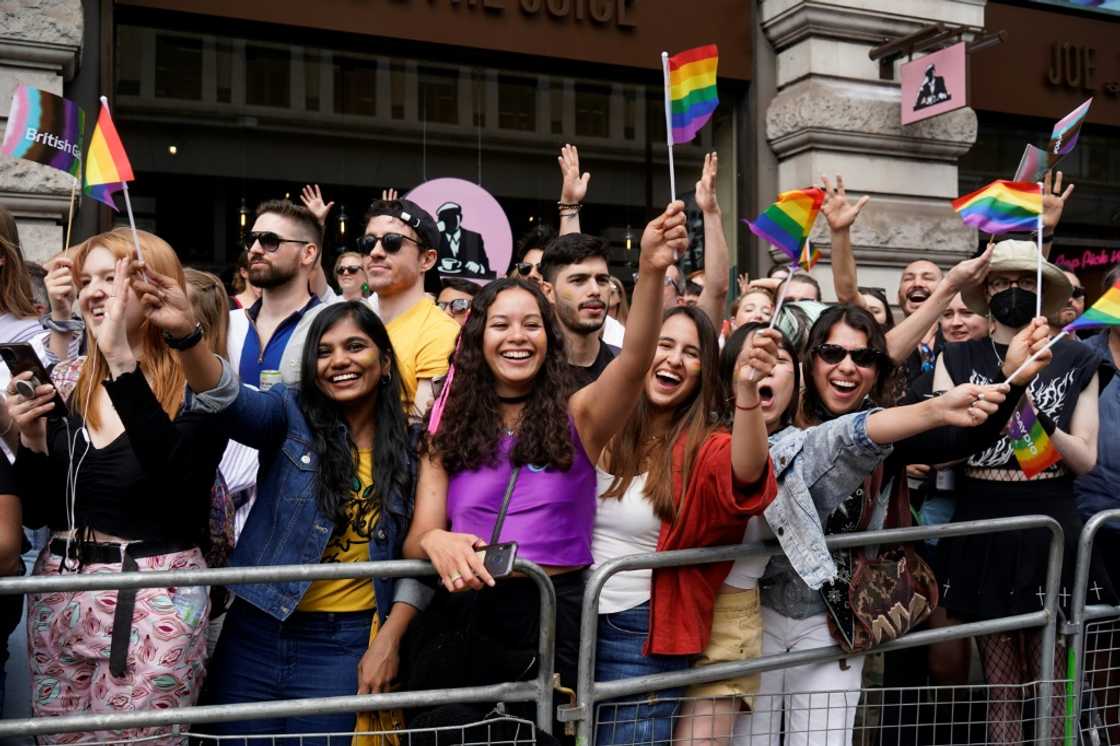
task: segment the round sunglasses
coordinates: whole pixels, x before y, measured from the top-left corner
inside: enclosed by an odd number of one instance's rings
[[[850,350],[840,345],[825,343],[813,348],[813,354],[828,364],[834,365],[839,363],[849,356],[854,364],[863,368],[869,368],[875,366],[882,356],[881,352],[873,348],[859,348]]]
[[[362,253],[371,254],[379,242],[386,254],[396,254],[402,247],[405,240],[417,245],[418,249],[423,249],[423,244],[416,240],[398,233],[390,232],[382,235],[370,234],[364,235],[357,240],[357,247]]]

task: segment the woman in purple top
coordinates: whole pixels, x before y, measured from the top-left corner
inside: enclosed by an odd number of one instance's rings
[[[498,541],[519,543],[519,556],[541,565],[553,578],[558,603],[556,668],[565,686],[574,687],[577,655],[579,608],[583,590],[582,569],[591,564],[590,543],[596,502],[594,466],[604,446],[631,415],[641,393],[643,379],[655,353],[664,274],[687,243],[682,202],[674,202],[643,231],[638,277],[624,348],[596,381],[572,394],[562,337],[549,302],[534,283],[508,278],[491,283],[475,296],[454,360],[454,377],[439,426],[427,440],[421,460],[413,522],[404,545],[405,557],[431,560],[448,592],[471,591],[476,619],[485,619],[489,634],[515,648],[536,650],[539,618],[539,593],[531,580],[514,577],[495,584],[476,551],[489,540],[514,466],[521,466]]]

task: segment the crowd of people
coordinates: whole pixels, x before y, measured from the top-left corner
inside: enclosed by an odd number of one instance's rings
[[[632,293],[610,271],[608,243],[580,226],[589,183],[574,146],[563,147],[557,233],[537,228],[521,240],[506,276],[482,284],[449,277],[431,291],[440,237],[433,215],[389,189],[370,204],[354,246],[325,263],[322,233],[332,205],[310,184],[298,204],[276,199],[259,204],[228,294],[219,277],[182,266],[173,248],[155,234],[119,228],[67,248],[37,272],[23,261],[13,220],[0,209],[0,351],[7,363],[0,426],[0,574],[21,575],[29,539],[43,536],[33,575],[421,559],[433,563],[436,580],[370,578],[33,594],[25,600],[30,672],[8,672],[9,682],[29,680],[35,718],[485,684],[527,678],[535,671],[540,610],[537,586],[498,561],[511,551],[545,569],[556,591],[555,666],[561,686],[574,688],[580,649],[580,613],[587,571],[619,556],[775,540],[782,552],[725,563],[620,572],[609,579],[599,600],[594,678],[604,681],[853,642],[856,550],[828,550],[826,536],[887,527],[1042,514],[1061,523],[1066,541],[1061,603],[1068,610],[1076,541],[1083,518],[1116,504],[1120,450],[1100,434],[1100,421],[1120,412],[1112,371],[1120,361],[1120,331],[1046,345],[1084,306],[1084,285],[1045,260],[1039,285],[1034,237],[1005,237],[949,269],[921,259],[903,268],[895,311],[883,289],[861,287],[849,233],[868,199],[849,200],[842,178],[822,180],[836,303],[826,303],[816,278],[788,264],[730,290],[731,267],[716,190],[718,159],[708,155],[694,193],[703,228],[703,269],[683,277],[677,261],[689,244],[684,203],[672,202],[644,228]],[[699,742],[851,744],[865,656],[858,650],[841,661],[803,665],[609,704],[597,713],[596,744]],[[1048,531],[977,535],[914,547],[929,582],[930,627],[999,618],[1043,607]],[[989,741],[1012,744],[1024,740],[1021,685],[1063,671],[1039,672],[1041,633],[1030,629],[977,638],[989,703]],[[335,732],[453,722],[464,713],[438,708],[407,713],[318,713],[203,726],[215,736]],[[896,685],[967,684],[970,646],[956,640],[886,659],[885,680]],[[1026,396],[1062,460],[1031,479],[1019,469],[1005,427]],[[1115,535],[1107,528],[1091,579],[1095,602],[1116,601],[1108,571],[1117,567]],[[1042,241],[1046,255],[1072,187],[1046,181]],[[1,596],[5,636],[20,622],[22,598]],[[16,359],[22,342],[50,369],[45,378]],[[155,728],[114,733],[115,737],[176,739]],[[82,734],[45,739],[68,743],[98,736]]]

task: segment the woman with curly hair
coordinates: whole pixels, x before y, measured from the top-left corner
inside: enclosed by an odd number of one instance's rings
[[[584,583],[581,571],[592,563],[591,539],[596,507],[595,465],[604,447],[632,413],[655,350],[664,273],[687,243],[682,203],[675,202],[645,228],[626,346],[596,381],[572,394],[562,335],[549,302],[533,282],[508,278],[493,282],[475,296],[454,361],[454,378],[439,423],[433,424],[420,465],[415,516],[403,549],[406,557],[431,560],[447,592],[472,591],[475,618],[484,621],[489,633],[512,649],[537,650],[539,594],[531,580],[515,577],[496,584],[477,551],[489,540],[508,490],[508,509],[498,542],[518,542],[518,556],[541,565],[552,577],[557,596],[556,668],[565,687],[575,685],[578,650],[578,623]],[[447,680],[442,671],[423,671],[429,681]]]

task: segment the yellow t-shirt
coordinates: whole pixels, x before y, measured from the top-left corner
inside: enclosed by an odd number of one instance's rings
[[[321,563],[369,561],[369,541],[379,517],[379,506],[370,499],[373,488],[372,461],[372,450],[358,450],[358,469],[355,475],[353,492],[344,506],[348,519],[344,532],[335,531],[322,554]],[[347,579],[316,581],[311,584],[297,608],[301,611],[342,612],[370,610],[376,607],[372,580],[368,578]]]
[[[457,322],[437,307],[430,297],[426,295],[405,312],[388,323],[386,327],[396,355],[396,362],[401,375],[405,398],[409,403],[414,402],[418,380],[439,378],[447,374],[449,363],[449,357],[453,351],[460,328]]]

